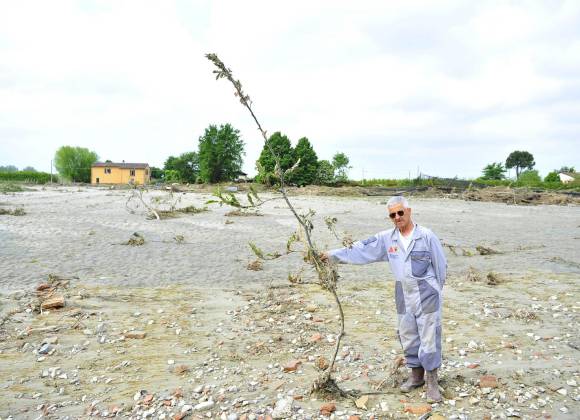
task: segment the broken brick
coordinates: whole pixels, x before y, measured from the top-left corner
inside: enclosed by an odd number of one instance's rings
[[[288,364],[284,366],[283,371],[286,372],[295,372],[298,368],[298,367],[302,362],[298,360],[295,360],[288,363]]]
[[[417,415],[422,415],[428,413],[432,410],[432,408],[430,404],[422,403],[420,404],[405,404],[404,409],[403,411],[406,412]]]
[[[490,375],[482,375],[479,380],[479,384],[480,388],[497,388],[499,385],[498,381],[496,376]]]

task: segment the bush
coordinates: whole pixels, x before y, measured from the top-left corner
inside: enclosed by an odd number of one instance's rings
[[[539,175],[537,170],[528,170],[521,173],[516,183],[517,186],[532,187],[542,187],[542,180]]]
[[[179,171],[170,169],[168,169],[163,171],[164,173],[164,179],[163,177],[164,182],[169,183],[180,183],[181,179]]]
[[[16,172],[0,172],[0,181],[16,181],[28,183],[40,184],[44,184],[50,182],[51,176],[49,173],[42,172],[22,171]]]
[[[554,171],[552,171],[544,178],[544,182],[549,183],[561,183],[561,181],[558,172]]]

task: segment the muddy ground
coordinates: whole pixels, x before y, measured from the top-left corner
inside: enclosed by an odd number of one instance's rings
[[[0,215],[0,322],[0,418],[84,418],[91,415],[142,418],[257,418],[261,416],[315,418],[327,413],[336,418],[416,418],[422,410],[448,418],[577,418],[580,406],[578,357],[580,346],[578,333],[580,209],[576,206],[523,206],[454,200],[418,198],[411,201],[416,221],[433,229],[446,246],[450,275],[445,290],[444,323],[444,364],[441,373],[445,402],[425,407],[422,388],[404,396],[393,387],[405,377],[404,368],[391,375],[392,362],[402,353],[396,338],[392,278],[386,265],[340,266],[340,289],[347,325],[334,375],[340,387],[370,394],[357,401],[309,395],[310,386],[334,348],[339,322],[332,298],[314,284],[290,284],[288,274],[298,275],[303,283],[316,279],[297,252],[265,263],[259,272],[246,269],[255,258],[247,244],[252,241],[266,252],[284,252],[286,240],[296,225],[281,201],[270,201],[260,211],[261,216],[235,216],[229,208],[204,204],[211,196],[206,193],[175,194],[176,206],[207,207],[209,211],[162,220],[147,220],[143,207],[126,209],[129,191],[58,187],[0,196],[2,209],[24,208],[25,215]],[[321,249],[340,246],[324,225],[324,216],[338,217],[337,230],[357,240],[389,227],[384,209],[385,197],[362,198],[299,196],[292,198],[301,212],[315,209],[316,240]],[[39,311],[39,303],[48,297],[63,296],[65,307]],[[122,245],[136,234],[145,240],[141,246]],[[165,192],[145,193],[145,202],[156,196],[167,204]],[[35,287],[44,283],[53,287],[37,292]]]

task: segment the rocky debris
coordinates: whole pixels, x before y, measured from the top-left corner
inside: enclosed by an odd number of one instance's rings
[[[337,321],[330,305],[321,300],[315,305],[305,291],[308,286],[300,285],[286,288],[231,292],[239,301],[217,317],[206,300],[194,298],[185,302],[179,299],[183,294],[163,300],[155,294],[135,297],[135,307],[120,302],[125,314],[114,320],[88,297],[90,293],[71,291],[70,296],[82,296],[83,310],[45,314],[23,313],[22,318],[8,325],[18,342],[17,357],[30,359],[35,372],[20,379],[6,379],[8,387],[37,382],[35,392],[16,394],[10,390],[8,407],[16,407],[14,401],[39,400],[46,404],[37,413],[62,417],[77,405],[83,416],[150,418],[215,418],[237,420],[277,418],[309,419],[321,416],[338,419],[377,418],[430,415],[434,418],[481,418],[487,412],[496,419],[512,416],[535,417],[574,412],[579,401],[578,378],[570,358],[564,358],[561,353],[575,338],[563,323],[574,323],[575,297],[554,291],[529,305],[525,302],[507,304],[496,296],[472,301],[466,311],[468,329],[451,317],[444,320],[446,331],[444,364],[441,369],[443,401],[421,415],[424,388],[417,390],[403,401],[397,391],[388,390],[384,396],[364,395],[356,400],[320,401],[308,393],[313,378],[320,374],[319,367],[333,353]],[[333,372],[337,383],[346,389],[371,390],[386,376],[396,387],[404,378],[404,362],[393,336],[382,342],[360,342],[357,337],[349,334],[339,349]],[[344,297],[346,313],[358,316],[352,323],[381,316],[374,303],[347,292]],[[552,380],[543,384],[529,367],[530,363],[562,365],[558,370],[550,369]],[[51,327],[71,318],[76,321],[70,328],[60,329],[57,337],[50,329],[42,331],[47,337],[32,334],[36,329]],[[547,317],[565,327],[549,332],[540,330],[539,325]],[[496,331],[503,321],[526,328],[520,337],[507,329]],[[147,383],[152,389],[123,391],[126,383]],[[129,339],[132,332],[152,337],[142,342]],[[498,371],[506,360],[516,367]],[[493,328],[493,335],[479,334],[485,327]],[[535,318],[525,315],[526,308],[535,314]],[[110,295],[100,305],[110,304]],[[0,417],[8,413],[0,407]],[[30,331],[17,338],[19,331]],[[353,312],[361,308],[367,312]],[[68,302],[73,307],[77,300]]]
[[[432,411],[432,408],[430,404],[424,403],[420,403],[418,404],[405,404],[403,410],[403,412],[418,415],[423,415],[428,413]]]
[[[316,359],[315,366],[320,370],[326,370],[329,366],[329,362],[324,356],[320,356]]]
[[[480,388],[497,388],[499,385],[499,383],[496,376],[491,375],[484,375],[479,378],[479,384]]]
[[[41,310],[57,309],[61,308],[65,306],[65,300],[64,296],[56,296],[45,299],[41,304]]]
[[[336,404],[334,403],[324,403],[320,408],[320,415],[328,417],[332,415],[336,410]]]
[[[283,371],[286,372],[295,372],[302,363],[300,360],[294,360],[289,362],[283,367]]]
[[[272,419],[282,419],[286,418],[291,417],[294,403],[294,399],[291,397],[287,397],[277,400],[276,404],[272,413]]]
[[[138,330],[136,331],[131,331],[127,332],[124,334],[125,338],[134,339],[143,339],[145,338],[147,334],[143,331]]]

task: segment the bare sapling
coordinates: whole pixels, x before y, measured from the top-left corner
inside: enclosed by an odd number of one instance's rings
[[[207,207],[199,208],[192,205],[180,208],[177,206],[181,201],[181,195],[174,195],[174,189],[167,190],[165,194],[158,196],[153,196],[147,203],[142,194],[148,190],[143,188],[135,187],[131,191],[125,204],[126,209],[129,213],[134,214],[140,212],[142,206],[147,219],[154,219],[158,220],[176,217],[181,214],[195,214],[208,211]]]
[[[339,276],[335,265],[321,259],[321,254],[317,249],[312,239],[314,210],[310,210],[304,214],[299,214],[289,199],[286,180],[288,175],[299,166],[300,160],[296,161],[291,168],[284,170],[281,165],[281,157],[273,149],[268,141],[267,132],[263,129],[252,108],[252,103],[249,96],[243,91],[241,82],[233,78],[232,71],[214,54],[205,55],[215,66],[213,72],[218,80],[223,78],[228,80],[234,87],[236,96],[244,107],[248,110],[257,126],[269,151],[274,158],[275,164],[274,174],[279,183],[278,192],[297,221],[298,229],[296,233],[292,235],[287,244],[287,251],[290,252],[293,243],[300,242],[304,245],[304,260],[313,266],[317,274],[318,284],[332,295],[336,304],[340,317],[340,330],[336,337],[334,351],[328,366],[314,382],[311,388],[311,393],[317,393],[335,396],[348,397],[355,397],[358,393],[341,389],[336,383],[332,375],[341,340],[345,334],[345,320],[342,305],[337,292],[337,283]],[[244,209],[260,207],[265,202],[259,199],[255,191],[248,194],[249,205],[241,204],[233,194],[225,195],[218,190],[216,196],[225,204]],[[336,219],[331,218],[326,221],[327,225],[335,235],[334,226]],[[254,245],[252,249],[259,258],[265,254]]]

